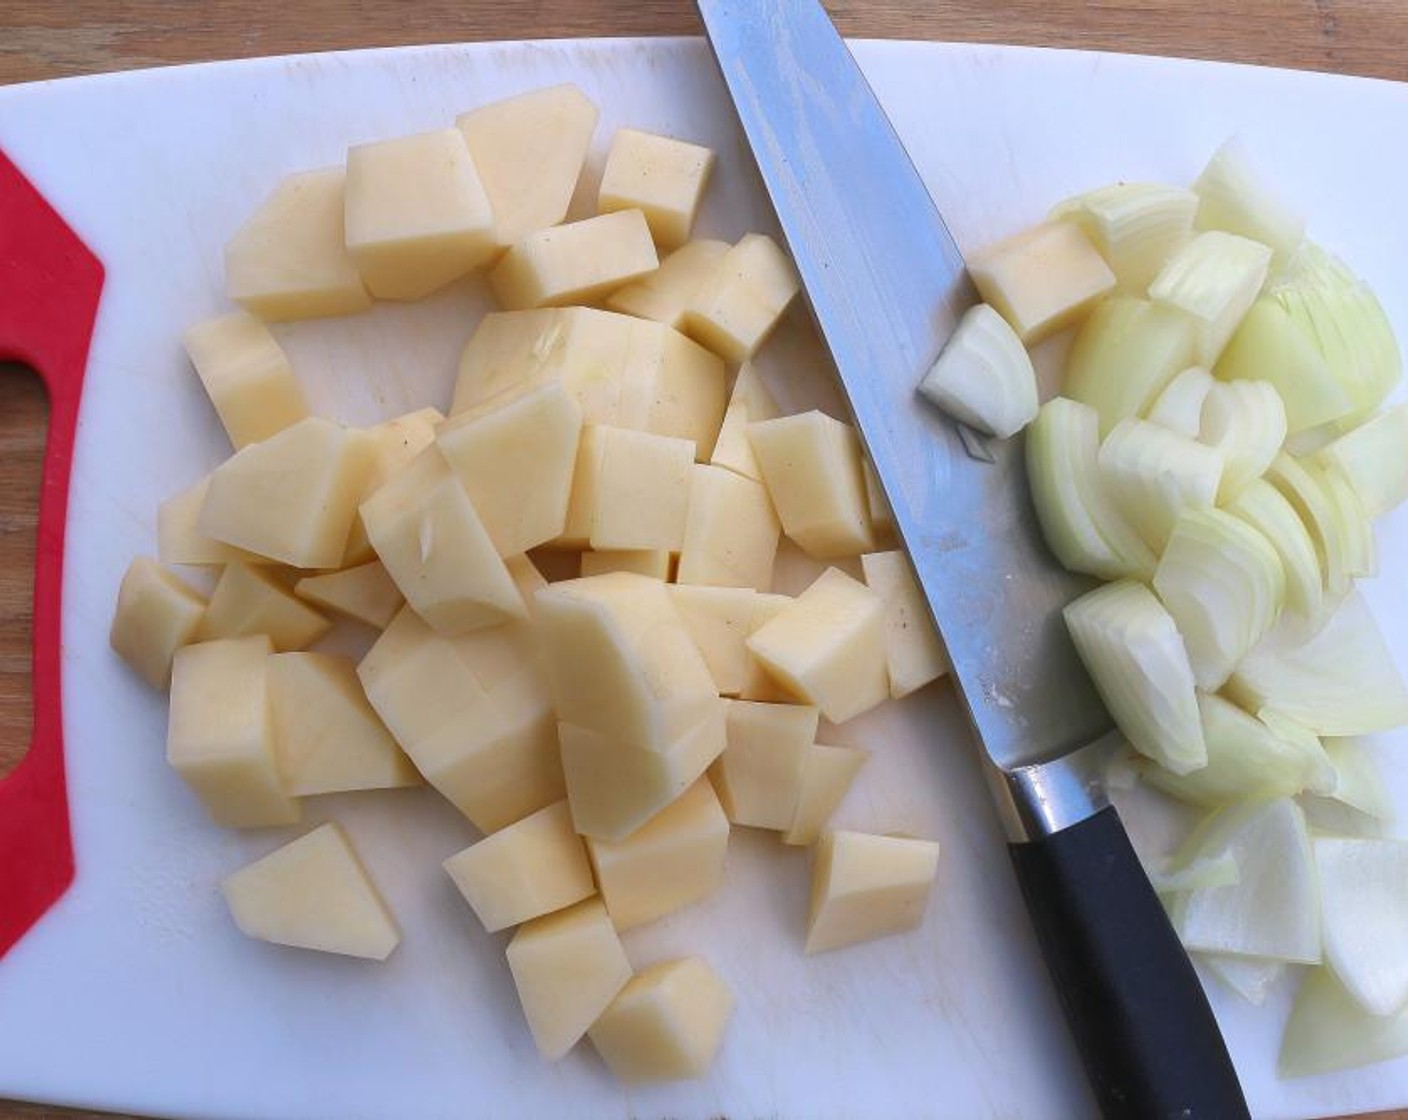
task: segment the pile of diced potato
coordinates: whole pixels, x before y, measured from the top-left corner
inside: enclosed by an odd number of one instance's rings
[[[853,426],[816,411],[784,417],[751,360],[799,291],[792,264],[770,237],[752,233],[733,245],[689,237],[715,157],[706,147],[624,128],[613,137],[593,217],[564,222],[598,121],[595,105],[565,84],[476,109],[447,129],[353,147],[344,167],[290,175],[227,244],[227,294],[243,310],[190,328],[186,349],[236,453],[158,511],[159,560],[135,559],[121,585],[111,644],[156,689],[170,688],[168,759],[219,825],[255,829],[297,823],[308,796],[429,783],[485,835],[444,865],[487,931],[516,928],[506,954],[530,1030],[545,1057],[558,1059],[586,1035],[622,1080],[697,1077],[709,1067],[733,1005],[729,989],[700,957],[632,967],[618,934],[680,909],[720,887],[731,825],[773,830],[788,844],[816,845],[808,953],[918,926],[937,864],[935,842],[826,829],[868,752],[817,742],[820,719],[841,723],[942,676],[947,664]],[[452,399],[362,430],[311,415],[293,368],[266,322],[356,313],[377,300],[416,300],[480,268],[504,310],[485,315],[465,346]],[[398,944],[399,930],[338,824],[324,824],[229,877],[222,889],[243,932],[282,944],[383,960]],[[781,537],[831,566],[795,598],[772,590]],[[361,661],[314,649],[337,617],[381,632]],[[173,564],[216,572],[208,598],[172,571]],[[549,584],[539,569],[545,567],[581,573]]]

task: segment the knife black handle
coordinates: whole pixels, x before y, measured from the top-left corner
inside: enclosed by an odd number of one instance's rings
[[[1010,847],[1012,860],[1044,955],[1104,1117],[1137,1120],[1178,1117],[1184,1120],[1235,1120],[1250,1116],[1233,1065],[1197,975],[1139,861],[1112,805],[1065,829]]]

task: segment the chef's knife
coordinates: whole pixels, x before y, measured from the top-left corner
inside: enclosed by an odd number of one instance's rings
[[[957,427],[918,400],[915,388],[974,296],[963,260],[923,183],[848,50],[816,0],[697,0],[707,33],[880,481],[953,664],[954,676],[987,756],[1020,886],[1097,1099],[1107,1116],[1231,1119],[1248,1115],[1238,1080],[1202,989],[1103,789],[1104,764],[1119,739],[1070,642],[1059,609],[1089,585],[1061,568],[1043,544],[1027,488],[1021,437],[992,443],[986,458],[968,454]]]

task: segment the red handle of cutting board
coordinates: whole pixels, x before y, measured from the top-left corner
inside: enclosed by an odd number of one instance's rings
[[[65,891],[75,875],[63,752],[61,652],[61,617],[64,547],[71,462],[86,363],[104,278],[103,265],[12,162],[0,150],[0,359],[22,362],[34,370],[48,390],[49,422],[39,510],[33,612],[33,730],[28,752],[13,772],[0,783],[0,957],[10,949]]]

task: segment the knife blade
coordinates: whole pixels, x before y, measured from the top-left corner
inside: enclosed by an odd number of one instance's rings
[[[803,283],[804,290],[952,663],[955,680],[987,759],[1012,843],[1014,867],[1053,979],[1102,1109],[1109,1116],[1246,1116],[1246,1104],[1207,1000],[1102,788],[1103,761],[1119,738],[1067,635],[1059,609],[1091,584],[1062,570],[1043,543],[1026,482],[1022,439],[992,442],[985,457],[969,454],[958,426],[918,401],[915,388],[975,296],[959,248],[863,75],[817,0],[696,0],[705,30]]]

